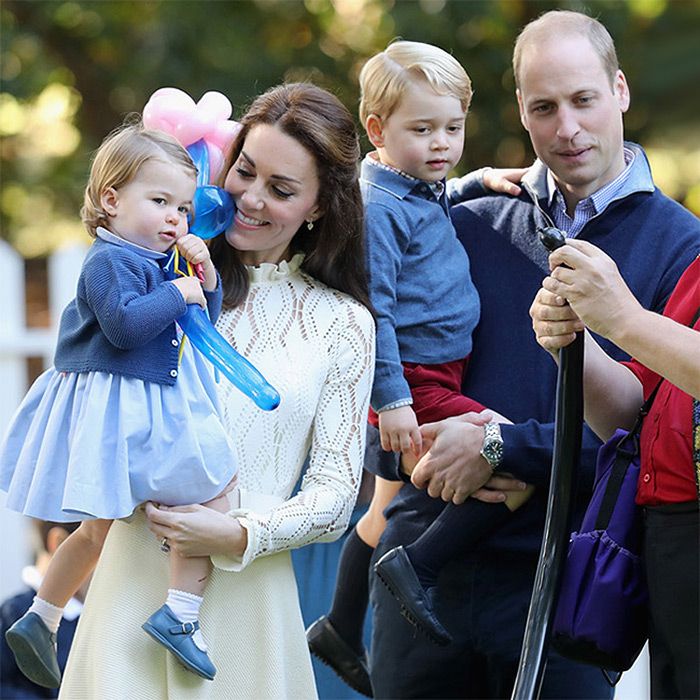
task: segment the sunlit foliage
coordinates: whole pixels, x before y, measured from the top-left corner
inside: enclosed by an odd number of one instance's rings
[[[90,156],[102,138],[129,113],[140,110],[152,91],[167,84],[179,87],[197,98],[208,89],[227,93],[239,114],[257,93],[283,80],[311,80],[334,91],[354,113],[358,104],[357,75],[364,60],[396,37],[431,42],[449,50],[465,65],[473,80],[476,94],[468,121],[468,144],[460,171],[487,164],[514,165],[530,162],[533,154],[519,120],[513,93],[510,53],[519,28],[531,18],[552,7],[586,8],[605,22],[616,40],[622,65],[632,87],[633,103],[626,121],[628,138],[647,144],[659,186],[700,214],[700,92],[700,54],[697,50],[700,4],[697,0],[645,0],[550,3],[519,0],[101,0],[4,0],[0,8],[2,39],[0,46],[0,224],[2,235],[27,256],[41,255],[68,240],[85,236],[77,216]]]

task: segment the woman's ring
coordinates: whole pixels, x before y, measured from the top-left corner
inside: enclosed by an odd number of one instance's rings
[[[161,551],[166,553],[170,552],[171,548],[168,542],[166,537],[163,537],[160,543],[160,547]]]

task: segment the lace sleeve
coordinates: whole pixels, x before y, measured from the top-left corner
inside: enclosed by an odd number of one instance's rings
[[[337,315],[330,331],[332,338],[332,362],[319,396],[313,424],[309,460],[300,491],[293,497],[263,513],[240,508],[231,512],[248,531],[248,545],[242,558],[213,557],[212,562],[221,569],[241,570],[257,557],[299,547],[312,542],[336,540],[347,527],[358,493],[362,469],[369,397],[373,376],[375,348],[374,322],[368,311],[355,303],[346,303]]]

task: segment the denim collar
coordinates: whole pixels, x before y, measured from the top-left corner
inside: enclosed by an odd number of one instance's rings
[[[399,199],[403,199],[414,190],[424,193],[429,190],[437,200],[440,196],[435,192],[429,183],[402,173],[395,169],[382,166],[371,154],[367,154],[361,163],[361,180],[387,191]],[[443,188],[444,193],[444,181],[441,181]]]

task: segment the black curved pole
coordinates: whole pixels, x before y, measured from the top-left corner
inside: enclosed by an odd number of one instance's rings
[[[555,432],[549,492],[543,538],[524,635],[520,659],[511,700],[531,700],[538,698],[545,669],[551,627],[569,540],[571,507],[580,454],[583,417],[583,356],[584,340],[583,333],[578,333],[574,342],[560,351],[556,395]],[[564,244],[565,240],[560,231],[551,227],[539,230],[540,239],[550,251]]]

